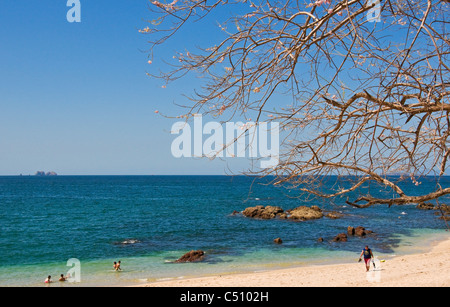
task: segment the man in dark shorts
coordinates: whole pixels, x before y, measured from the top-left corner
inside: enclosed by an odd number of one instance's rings
[[[370,260],[374,257],[372,252],[370,248],[368,246],[364,246],[366,247],[362,250],[359,260],[360,262],[361,260],[361,256],[362,258],[364,255],[364,259],[366,267],[366,272],[368,272],[370,268]]]

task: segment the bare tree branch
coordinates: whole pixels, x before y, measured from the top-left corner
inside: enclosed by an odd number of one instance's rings
[[[279,165],[272,169],[256,170],[252,174],[277,176],[273,184],[297,187],[299,191],[326,198],[342,196],[359,190],[362,186],[372,182],[385,187],[393,193],[392,198],[378,198],[373,195],[364,195],[349,203],[358,207],[366,207],[378,204],[399,205],[427,201],[450,194],[450,188],[440,188],[420,196],[408,196],[398,185],[402,179],[420,186],[419,176],[434,175],[438,184],[446,172],[449,153],[450,72],[449,65],[450,45],[447,28],[449,21],[449,5],[447,1],[387,0],[382,2],[353,0],[283,1],[215,1],[175,0],[169,4],[152,0],[151,11],[158,16],[150,22],[152,26],[140,31],[151,38],[151,51],[149,56],[153,58],[160,45],[177,38],[177,33],[188,24],[192,26],[213,16],[220,38],[202,49],[179,52],[166,72],[152,75],[168,83],[187,76],[202,78],[203,85],[190,99],[183,117],[188,118],[197,113],[233,117],[254,115],[257,121],[278,121],[284,134]],[[344,188],[338,185],[332,190],[322,190],[323,178],[330,175],[344,178],[350,185]],[[236,11],[232,16],[221,17],[228,7]],[[392,181],[392,174],[402,175]]]

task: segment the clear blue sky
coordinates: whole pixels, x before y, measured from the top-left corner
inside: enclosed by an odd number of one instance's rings
[[[176,136],[170,134],[171,127],[177,121],[154,114],[156,109],[165,114],[174,115],[185,113],[176,104],[184,105],[188,103],[182,94],[191,94],[198,83],[190,77],[162,89],[162,80],[151,79],[146,75],[146,71],[157,70],[162,63],[161,58],[155,57],[152,65],[148,65],[148,37],[137,31],[150,25],[145,21],[154,18],[148,8],[150,0],[81,0],[81,23],[69,23],[65,17],[69,9],[66,5],[67,0],[0,0],[0,175],[34,174],[38,170],[53,171],[65,175],[213,174],[236,173],[251,168],[252,164],[244,158],[211,161],[207,159],[177,159],[172,156],[171,145]],[[217,40],[211,41],[212,35],[221,35],[213,17],[202,27],[202,31],[192,31],[189,27],[158,51],[169,59],[173,53],[195,46],[211,47]]]
[[[173,158],[169,147],[175,137],[169,133],[174,120],[164,118],[153,113],[156,109],[172,114],[177,114],[175,103],[184,104],[181,92],[191,88],[187,82],[176,88],[161,89],[161,81],[153,80],[146,76],[146,71],[158,67],[147,64],[147,53],[141,51],[148,49],[147,37],[137,32],[148,25],[144,20],[149,18],[148,0],[81,0],[81,23],[69,23],[66,19],[68,8],[65,0],[0,0],[0,175],[34,174],[37,170],[54,171],[62,175],[125,174],[224,174],[230,167],[234,173],[249,167],[245,159],[233,161],[216,161]],[[184,39],[188,42],[204,39],[197,33],[187,33]],[[167,52],[173,52],[172,47],[169,43]]]

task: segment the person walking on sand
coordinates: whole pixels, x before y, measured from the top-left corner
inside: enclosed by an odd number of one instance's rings
[[[362,251],[359,260],[360,263],[362,257],[364,256],[364,259],[366,267],[366,272],[368,272],[370,268],[370,260],[374,257],[371,249],[367,246],[365,246],[365,247]]]

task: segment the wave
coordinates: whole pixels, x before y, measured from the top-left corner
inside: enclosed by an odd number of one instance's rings
[[[130,245],[134,244],[141,243],[141,241],[137,239],[128,239],[118,242],[114,242],[115,245]]]

